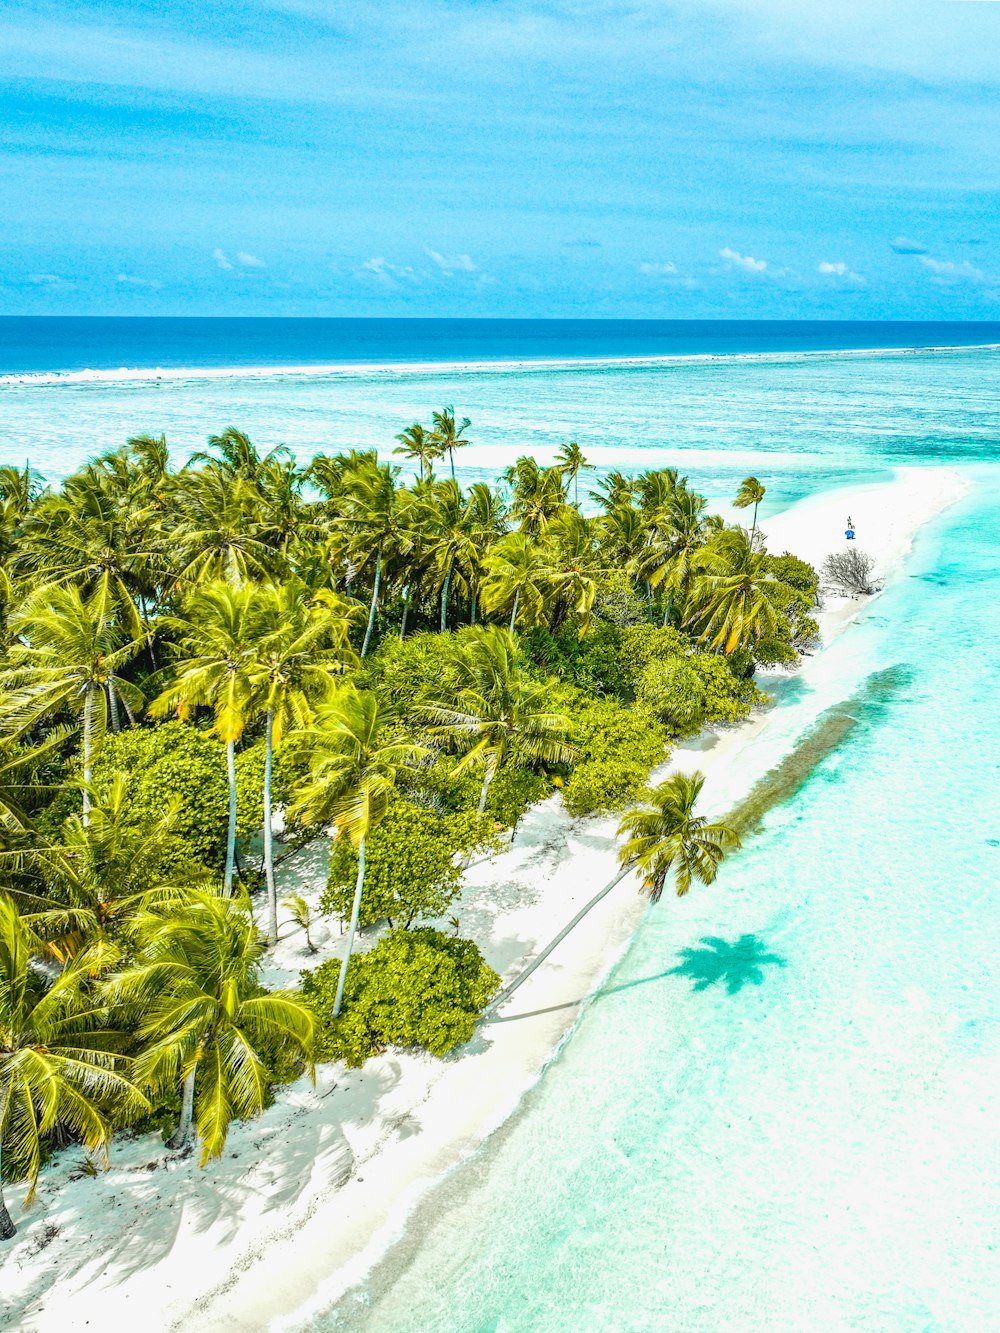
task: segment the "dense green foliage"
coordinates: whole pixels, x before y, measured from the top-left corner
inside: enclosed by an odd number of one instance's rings
[[[370,951],[355,959],[348,975],[343,1013],[335,1020],[331,1015],[341,964],[333,959],[314,971],[302,973],[303,993],[313,1008],[321,1034],[321,1051],[355,1066],[388,1047],[421,1047],[439,1056],[471,1038],[475,1021],[499,987],[500,978],[487,966],[474,942],[447,936],[425,926],[414,930],[395,929]]]

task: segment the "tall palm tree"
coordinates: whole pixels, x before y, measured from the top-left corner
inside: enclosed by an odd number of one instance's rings
[[[374,562],[371,603],[361,653],[362,658],[367,656],[374,630],[385,560],[402,536],[396,479],[399,469],[369,461],[353,471],[347,478],[341,501],[342,510],[339,525],[349,538],[349,557],[354,574]]]
[[[434,735],[445,744],[464,753],[454,773],[482,765],[484,772],[478,807],[479,814],[484,813],[490,785],[507,759],[514,755],[530,762],[566,763],[577,753],[568,740],[572,728],[568,717],[550,711],[546,705],[551,692],[551,686],[530,680],[520,667],[517,643],[511,633],[496,626],[480,627],[462,647],[455,661],[455,684],[450,698],[426,705],[425,712],[434,724]]]
[[[496,544],[483,561],[484,575],[481,598],[484,609],[489,613],[510,608],[509,626],[512,633],[518,622],[530,627],[543,622],[546,603],[551,591],[550,566],[546,547],[528,533],[514,532],[508,534]]]
[[[0,704],[0,723],[20,734],[30,731],[42,720],[67,711],[82,717],[83,799],[84,821],[88,819],[91,806],[90,787],[94,754],[106,730],[109,711],[116,696],[124,698],[137,713],[144,702],[139,688],[115,675],[140,648],[137,640],[126,640],[113,623],[106,597],[100,592],[85,601],[77,587],[46,587],[27,600],[10,624],[18,638],[9,653],[7,666],[0,675],[0,682],[7,693]]]
[[[263,1052],[275,1043],[294,1048],[311,1067],[315,1024],[308,1006],[292,993],[262,991],[260,969],[264,946],[247,907],[238,900],[221,898],[207,890],[185,890],[163,898],[140,916],[132,927],[136,950],[134,964],[106,981],[109,1002],[135,1014],[141,1048],[134,1065],[136,1081],[154,1091],[182,1085],[181,1120],[169,1143],[176,1150],[187,1145],[193,1124],[200,1142],[200,1166],[222,1153],[231,1120],[257,1115],[265,1107],[271,1079]]]
[[[251,683],[265,716],[264,817],[264,859],[269,911],[268,942],[277,942],[277,896],[274,867],[272,827],[272,778],[274,749],[287,731],[312,726],[315,706],[330,697],[342,672],[358,660],[347,638],[356,608],[333,592],[324,591],[313,597],[303,583],[292,579],[281,584],[263,585],[258,591],[253,610],[250,637],[252,648]]]
[[[668,874],[673,870],[678,896],[686,893],[694,879],[707,884],[714,882],[719,865],[726,853],[740,846],[740,840],[731,828],[721,823],[712,823],[692,813],[704,780],[700,772],[689,775],[676,774],[647,794],[649,804],[624,816],[619,828],[619,836],[628,836],[629,840],[620,850],[619,860],[623,868],[590,899],[518,976],[494,998],[486,1012],[490,1014],[511,997],[588,914],[635,868],[644,875],[643,887],[654,903],[660,900]]]
[[[226,746],[229,798],[227,845],[223,892],[227,898],[231,895],[235,861],[237,802],[235,749],[253,709],[253,621],[259,590],[256,585],[244,584],[237,588],[222,580],[195,590],[186,601],[183,616],[166,622],[179,638],[174,666],[169,669],[169,682],[149,708],[152,717],[164,717],[173,713],[185,720],[197,706],[207,706],[213,710],[215,733]]]
[[[109,1014],[90,994],[92,977],[107,967],[113,956],[106,946],[96,945],[82,951],[48,981],[45,973],[33,965],[33,957],[43,948],[8,897],[0,895],[0,1240],[11,1239],[16,1230],[3,1199],[3,1175],[28,1179],[28,1202],[34,1195],[46,1137],[59,1125],[78,1135],[89,1150],[106,1149],[113,1122],[122,1123],[149,1109],[149,1103],[129,1079],[129,1060],[113,1050],[120,1035],[109,1027]]]
[[[557,457],[557,465],[562,473],[567,477],[572,480],[574,488],[574,505],[579,509],[579,495],[578,491],[579,473],[584,470],[593,470],[594,466],[588,463],[582,452],[578,443],[574,440],[562,445]]]
[[[781,624],[784,593],[781,583],[768,571],[766,552],[755,550],[750,534],[741,529],[726,529],[715,535],[705,551],[706,572],[695,579],[686,623],[698,629],[703,640],[728,655],[738,649],[774,635]]]
[[[520,530],[536,536],[543,536],[549,523],[563,511],[566,505],[566,494],[563,470],[559,467],[541,468],[533,457],[523,456],[505,470],[504,479],[512,489],[511,517],[518,521]]]
[[[635,478],[629,477],[617,469],[607,472],[603,480],[599,482],[596,490],[590,492],[590,498],[607,511],[615,508],[631,505],[636,495],[637,485]]]
[[[642,887],[654,903],[660,899],[668,876],[672,870],[678,897],[686,894],[695,880],[707,885],[714,882],[720,864],[728,850],[738,849],[741,844],[737,833],[726,824],[695,815],[694,808],[704,784],[704,775],[697,771],[690,774],[676,773],[646,794],[646,804],[625,814],[619,826],[619,836],[627,839],[620,850],[619,859],[622,864],[637,869],[642,876]]]
[[[316,710],[314,725],[304,736],[313,747],[310,777],[292,805],[290,814],[308,821],[329,823],[337,834],[348,836],[358,851],[359,862],[351,918],[332,1017],[339,1016],[358,923],[364,886],[367,837],[384,817],[401,768],[412,766],[424,753],[422,748],[398,737],[394,730],[398,721],[374,694],[347,687]]]
[[[428,507],[428,525],[431,535],[428,550],[428,556],[433,565],[441,595],[440,610],[440,631],[446,631],[449,594],[453,581],[457,580],[460,590],[470,593],[478,563],[479,555],[474,524],[474,509],[455,482],[448,480],[436,485]]]
[[[465,430],[472,424],[469,418],[463,418],[460,425],[456,426],[455,408],[448,404],[439,412],[432,413],[433,429],[430,438],[440,450],[442,455],[447,454],[450,463],[452,480],[455,481],[454,453],[457,449],[472,444],[471,439],[463,438]]]
[[[176,517],[158,524],[155,536],[157,555],[170,571],[174,582],[197,586],[224,578],[235,584],[276,577],[285,571],[281,551],[267,541],[267,534],[254,518],[252,484],[219,468],[208,467],[200,470],[182,472],[171,490]]]
[[[766,489],[757,478],[751,476],[743,479],[733,503],[735,508],[743,509],[753,505],[753,512],[751,536],[752,543],[756,533],[757,512],[759,504],[763,499],[766,493]]]
[[[604,567],[599,549],[596,525],[582,515],[577,508],[568,508],[550,525],[549,534],[551,540],[550,575],[555,601],[552,623],[553,632],[571,610],[579,620],[579,637],[583,637],[587,630],[598,586],[598,578]]]
[[[241,480],[255,484],[259,482],[263,472],[269,462],[290,456],[287,446],[279,445],[263,456],[245,433],[233,427],[228,427],[219,434],[210,436],[208,441],[209,449],[216,452],[197,452],[189,459],[188,468],[194,463],[205,464],[233,480]]]
[[[426,430],[421,424],[415,422],[394,437],[399,442],[399,446],[393,450],[393,454],[405,457],[409,461],[418,461],[420,470],[420,479],[424,480],[432,473],[433,463],[443,455],[443,447],[431,431]]]
[[[663,510],[654,517],[647,528],[645,543],[633,558],[632,566],[639,578],[646,580],[651,587],[665,586],[667,594],[663,620],[664,627],[668,624],[673,610],[678,603],[683,607],[694,579],[702,569],[701,555],[705,542],[705,527],[703,515],[706,504],[705,498],[684,488],[676,488]]]

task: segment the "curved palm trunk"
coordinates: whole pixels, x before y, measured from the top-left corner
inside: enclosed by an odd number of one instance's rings
[[[481,815],[484,813],[489,790],[491,784],[497,770],[487,767],[481,790],[478,806],[478,814]]]
[[[195,1068],[193,1068],[184,1079],[182,1091],[181,1112],[180,1121],[176,1130],[168,1141],[168,1147],[176,1151],[187,1145],[190,1136],[193,1119],[193,1111],[195,1076]]]
[[[400,641],[402,642],[405,637],[406,626],[409,604],[409,585],[407,584],[403,591],[403,608],[400,631]]]
[[[510,632],[514,633],[515,624],[519,605],[520,591],[520,586],[516,591],[511,613],[510,626]]]
[[[447,628],[447,608],[450,585],[452,574],[453,560],[450,560],[448,566],[442,590],[440,621],[440,632],[445,632]]]
[[[362,658],[366,655],[369,648],[373,632],[380,589],[382,568],[382,548],[380,544],[377,556],[375,577],[368,621],[361,653]]]
[[[456,481],[454,459],[454,449],[448,449],[450,465],[451,475],[453,482]]]
[[[0,1166],[0,1240],[10,1240],[16,1233],[16,1228],[6,1206],[3,1193],[2,1172],[2,1166]]]
[[[117,694],[114,683],[114,676],[113,672],[109,677],[107,685],[109,704],[113,733],[118,734],[120,730],[120,720]]]
[[[353,948],[359,916],[364,882],[366,858],[366,839],[362,838],[358,848],[359,864],[349,929],[345,952],[341,967],[333,1011],[333,1018],[338,1017],[341,1012],[347,972]]]
[[[273,760],[273,709],[268,708],[266,718],[266,737],[263,787],[264,821],[263,835],[265,871],[268,899],[269,922],[268,929],[268,942],[273,945],[278,939],[277,904],[273,851],[272,826],[272,782]]]
[[[758,500],[754,505],[751,536],[751,547],[755,537],[757,517],[757,513],[759,502]]]
[[[88,827],[90,821],[91,801],[90,787],[92,775],[93,721],[95,686],[91,684],[87,688],[83,717],[83,824]]]
[[[499,1006],[507,1001],[550,955],[557,947],[598,903],[631,872],[632,866],[627,866],[592,898],[584,906],[544,949],[535,958],[491,1003],[484,1012],[484,1018],[494,1014]]]
[[[235,861],[237,798],[235,760],[235,741],[229,741],[226,748],[227,756],[227,768],[229,788],[229,804],[226,863],[224,877],[224,894],[227,898],[231,896]]]

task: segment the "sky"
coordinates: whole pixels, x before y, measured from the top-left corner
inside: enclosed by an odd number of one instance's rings
[[[4,1],[0,22],[0,313],[688,318],[999,319],[1000,310],[1000,0],[379,0],[103,0]]]

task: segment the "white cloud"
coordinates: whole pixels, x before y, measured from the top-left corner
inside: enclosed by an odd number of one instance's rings
[[[767,270],[767,261],[757,259],[750,256],[745,256],[727,246],[719,251],[719,256],[728,263],[749,273],[759,273]]]
[[[428,248],[425,252],[433,261],[447,276],[451,276],[456,272],[474,273],[478,271],[477,267],[470,257],[466,254],[455,256],[447,256]]]
[[[678,271],[676,265],[670,261],[662,262],[644,262],[639,264],[639,271],[644,274],[650,276],[663,276],[676,275]]]
[[[909,255],[923,255],[927,253],[927,248],[920,243],[904,236],[899,236],[892,242],[891,247],[894,252],[898,254]]]
[[[932,273],[932,280],[942,283],[965,280],[980,283],[989,281],[985,272],[966,261],[959,263],[937,260],[923,254],[920,258],[920,263]]]
[[[221,248],[216,248],[212,253],[218,267],[223,270],[231,270],[233,265]]]
[[[408,278],[413,276],[413,269],[409,266],[398,266],[390,262],[383,257],[372,257],[363,262],[361,268],[363,273],[370,274],[379,280],[391,285],[398,278]]]
[[[69,282],[59,275],[44,273],[42,274],[30,274],[27,278],[27,282],[32,285],[45,286],[72,286]]]
[[[154,289],[159,289],[162,285],[160,281],[141,278],[122,273],[118,273],[116,281],[121,284]]]
[[[845,262],[841,261],[836,262],[824,261],[817,266],[817,272],[823,275],[841,278],[848,282],[858,285],[864,285],[865,281],[863,276],[851,270]]]
[[[266,263],[254,255],[244,251],[240,251],[237,256],[238,261],[243,267],[258,269],[263,269],[267,267]]]

